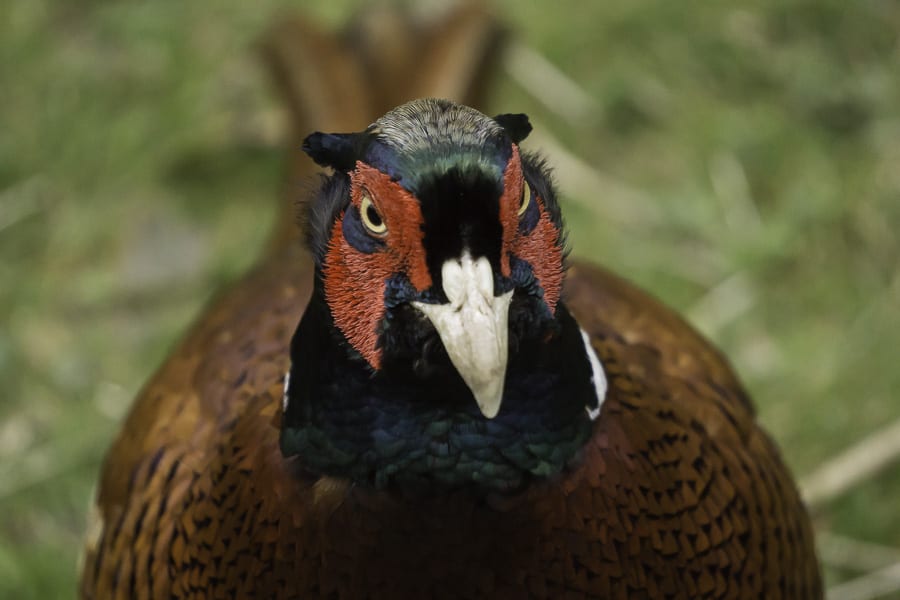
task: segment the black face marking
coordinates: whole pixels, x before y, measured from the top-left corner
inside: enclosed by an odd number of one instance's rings
[[[502,238],[502,226],[499,219],[499,202],[502,192],[502,182],[497,178],[485,173],[477,167],[457,167],[440,176],[421,180],[418,197],[420,201],[424,223],[424,243],[427,264],[436,288],[441,288],[441,268],[446,260],[460,257],[465,249],[473,256],[483,256],[488,258],[495,272],[499,272],[499,266]]]
[[[319,190],[312,198],[308,206],[302,205],[306,212],[301,215],[301,219],[305,219],[305,226],[307,242],[318,267],[322,266],[333,230],[334,224],[350,201],[350,179],[344,172],[338,172],[329,177],[322,175],[322,184]]]

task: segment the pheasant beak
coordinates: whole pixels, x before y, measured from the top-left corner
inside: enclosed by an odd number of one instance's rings
[[[508,355],[508,313],[513,291],[494,297],[493,273],[488,259],[484,257],[473,259],[467,251],[458,259],[447,260],[442,266],[443,291],[450,301],[446,304],[411,303],[431,321],[438,333],[453,365],[471,391],[484,417],[491,419],[498,414],[502,400]]]

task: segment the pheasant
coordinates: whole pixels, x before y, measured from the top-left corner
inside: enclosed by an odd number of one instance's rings
[[[257,268],[213,305],[139,396],[103,468],[98,500],[102,525],[87,552],[81,591],[82,598],[698,598],[820,598],[822,593],[809,518],[778,450],[756,422],[751,402],[723,356],[673,312],[624,280],[599,267],[568,260],[562,216],[546,160],[519,147],[532,128],[524,114],[491,117],[454,101],[428,99],[405,102],[354,133],[310,133],[302,151],[331,171],[302,206],[307,250],[285,231]],[[477,88],[467,75],[466,92]]]

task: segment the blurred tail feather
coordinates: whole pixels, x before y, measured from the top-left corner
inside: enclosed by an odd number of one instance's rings
[[[504,38],[502,27],[486,10],[474,2],[464,1],[436,16],[417,18],[395,6],[377,5],[361,11],[343,31],[326,31],[302,16],[283,17],[262,39],[263,58],[287,107],[291,122],[291,148],[286,185],[286,199],[273,241],[273,248],[277,249],[299,237],[294,205],[303,181],[319,169],[299,149],[303,138],[313,131],[343,132],[361,130],[390,108],[418,97],[440,97],[475,106],[481,105]]]

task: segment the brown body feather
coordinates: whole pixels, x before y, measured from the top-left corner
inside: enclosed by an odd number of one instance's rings
[[[430,499],[398,497],[333,480],[299,477],[297,465],[281,456],[278,445],[282,385],[290,337],[309,293],[312,274],[308,261],[300,253],[254,271],[206,315],[143,392],[109,455],[99,499],[106,525],[98,547],[89,554],[84,580],[85,597],[107,598],[234,597],[445,598],[524,597],[685,597],[810,598],[820,596],[811,529],[796,489],[773,444],[758,427],[741,386],[718,353],[671,311],[626,282],[602,270],[577,264],[568,273],[565,300],[589,334],[609,376],[609,395],[578,467],[515,496],[479,499],[464,492]]]
[[[98,499],[104,527],[88,551],[80,589],[83,598],[655,598],[674,597],[821,598],[811,527],[795,487],[772,442],[759,428],[747,396],[723,357],[677,315],[629,283],[601,269],[576,263],[568,272],[563,299],[591,338],[609,378],[609,394],[576,467],[511,496],[475,496],[463,490],[438,497],[404,496],[302,474],[298,458],[284,460],[278,447],[283,377],[289,366],[288,345],[312,288],[312,262],[291,234],[283,233],[267,258],[212,305],[139,396],[104,465]],[[350,111],[329,121],[337,129],[357,127],[359,115]],[[474,91],[471,78],[460,88]]]

